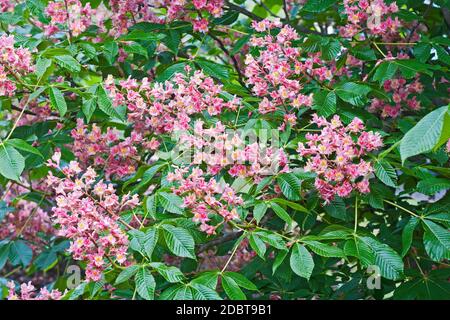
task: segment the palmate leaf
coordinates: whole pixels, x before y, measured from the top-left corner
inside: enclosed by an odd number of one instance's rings
[[[186,257],[196,259],[194,249],[195,244],[194,240],[191,235],[186,229],[166,224],[162,225],[164,237],[167,245],[170,251],[176,255],[182,257]]]

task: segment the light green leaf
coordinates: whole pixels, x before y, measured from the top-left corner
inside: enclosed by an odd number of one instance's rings
[[[314,263],[313,259],[311,255],[306,248],[298,243],[296,243],[292,246],[292,250],[290,260],[290,265],[293,272],[300,276],[309,280],[314,268]]]
[[[4,144],[0,144],[0,174],[9,179],[18,181],[20,176],[23,171],[25,167],[25,162],[24,158],[17,150],[10,146]]]
[[[162,226],[165,239],[168,247],[171,252],[178,256],[182,257],[186,257],[196,259],[194,250],[195,244],[194,240],[189,232],[185,229],[166,224],[163,224]]]
[[[67,111],[67,105],[64,97],[62,93],[59,89],[55,87],[51,87],[49,92],[50,100],[52,107],[56,109],[59,113],[61,117],[64,116]]]

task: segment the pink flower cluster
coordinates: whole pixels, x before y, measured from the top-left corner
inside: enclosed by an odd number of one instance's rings
[[[244,131],[228,131],[221,122],[217,122],[214,127],[208,128],[203,128],[203,121],[197,120],[194,126],[194,134],[187,132],[182,134],[180,138],[180,142],[184,148],[193,148],[193,156],[192,163],[196,165],[207,164],[207,170],[208,174],[215,175],[219,173],[222,169],[226,169],[232,177],[253,177],[257,183],[262,175],[273,174],[289,170],[288,163],[288,158],[285,152],[280,148],[260,144],[256,141],[246,145],[246,136]]]
[[[385,38],[397,33],[401,24],[398,18],[393,19],[390,15],[397,12],[398,8],[395,1],[387,5],[384,0],[375,0],[371,1],[367,0],[344,0],[344,12],[347,17],[347,23],[344,27],[340,28],[340,34],[344,37],[351,38],[364,30],[366,30],[369,34],[382,36]]]
[[[8,206],[12,206],[14,210],[6,215],[0,225],[0,239],[10,238],[19,236],[28,242],[33,250],[34,251],[40,251],[45,242],[41,235],[43,234],[51,236],[54,232],[51,220],[47,212],[40,208],[37,203],[21,199],[19,197],[30,190],[14,184],[9,189],[4,195],[4,200]],[[16,200],[18,197],[20,200]]]
[[[149,141],[144,141],[139,133],[133,131],[130,136],[122,140],[120,138],[121,134],[117,129],[108,127],[104,134],[96,124],[93,124],[91,130],[88,130],[88,126],[84,124],[83,120],[79,118],[77,121],[77,126],[72,130],[71,135],[74,141],[70,146],[74,154],[81,163],[83,168],[90,166],[103,168],[107,179],[114,175],[121,177],[134,173],[139,163],[140,157],[138,150],[139,146],[150,150],[156,150],[160,143],[153,138]]]
[[[32,59],[30,51],[25,48],[14,48],[15,41],[13,36],[2,35],[0,38],[0,96],[12,96],[17,88],[15,82],[10,79],[10,77],[19,78],[28,74],[34,71],[34,66],[32,63]]]
[[[44,28],[47,35],[51,35],[61,30],[62,30],[59,25],[63,25],[74,36],[78,36],[90,26],[94,24],[93,17],[95,17],[95,10],[92,9],[89,2],[84,5],[78,0],[62,0],[58,1],[50,1],[46,7],[45,12],[51,19],[50,24],[43,24],[42,27]]]
[[[245,82],[252,87],[252,91],[258,96],[263,98],[259,105],[259,112],[262,114],[274,112],[281,107],[286,110],[290,107],[298,108],[302,106],[312,106],[312,96],[301,94],[302,85],[298,79],[300,75],[315,77],[322,79],[330,79],[332,76],[331,71],[325,67],[314,68],[314,64],[319,62],[318,56],[308,59],[304,62],[299,61],[300,53],[299,49],[291,46],[291,42],[299,38],[297,32],[291,27],[287,25],[281,28],[279,32],[276,36],[267,34],[262,37],[251,37],[251,46],[255,47],[259,49],[259,56],[255,57],[251,54],[247,54],[245,61],[246,66],[245,71],[245,76],[249,79]],[[253,22],[252,27],[259,32],[266,32],[276,28],[280,28],[281,24],[276,21],[263,20],[259,22]]]
[[[237,195],[234,189],[227,184],[220,184],[213,178],[208,179],[201,168],[193,167],[190,173],[188,168],[175,169],[175,172],[168,173],[167,180],[171,182],[176,182],[177,186],[172,188],[174,193],[183,197],[184,207],[191,209],[193,215],[193,221],[200,224],[200,229],[208,234],[214,234],[217,227],[209,224],[210,219],[210,215],[215,214],[221,216],[226,221],[240,219],[236,207],[243,204],[242,198]]]
[[[36,289],[31,282],[20,284],[20,295],[16,294],[15,289],[15,285],[13,281],[7,283],[9,290],[7,299],[10,300],[60,300],[63,295],[59,290],[52,290],[51,292],[45,287],[41,288],[38,294],[36,293]]]
[[[97,175],[93,169],[89,167],[83,174],[78,162],[71,161],[68,166],[60,169],[63,174],[65,178],[58,178],[50,172],[47,178],[47,184],[53,187],[56,194],[56,202],[57,206],[52,209],[54,213],[54,223],[59,225],[59,235],[71,239],[69,251],[75,260],[82,260],[87,262],[86,279],[96,281],[101,279],[102,271],[107,267],[107,261],[122,264],[126,262],[126,254],[128,246],[128,239],[126,234],[119,225],[120,213],[126,210],[134,208],[139,202],[137,195],[132,196],[126,195],[119,199],[113,186],[102,181],[96,181]],[[60,153],[56,152],[48,164],[51,168],[60,168]]]
[[[175,74],[171,80],[151,85],[146,77],[139,83],[134,79],[123,80],[119,83],[124,92],[120,91],[116,86],[113,79],[110,75],[105,83],[115,106],[126,105],[128,109],[128,121],[133,124],[133,129],[143,135],[169,133],[175,130],[188,130],[191,116],[206,111],[211,116],[220,114],[223,109],[236,110],[240,103],[239,99],[235,98],[227,102],[220,96],[223,86],[215,84],[211,77],[207,77],[200,71],[195,71],[191,76],[180,73]],[[186,73],[190,74],[190,68],[186,66]]]
[[[207,13],[215,17],[222,16],[224,0],[192,0],[194,1],[178,0],[173,1],[167,0],[113,0],[109,2],[112,15],[111,17],[116,34],[121,34],[127,32],[128,28],[133,25],[140,22],[147,22],[162,23],[169,22],[175,19],[179,19],[193,22],[195,31],[207,32],[208,28],[208,21],[200,15],[195,19],[188,13],[197,11]]]
[[[14,5],[15,7],[14,1],[10,0],[0,0],[0,12],[12,12],[14,9]]]
[[[300,156],[306,158],[307,162],[303,170],[317,173],[315,182],[315,186],[322,198],[328,203],[334,199],[335,195],[345,198],[350,196],[351,192],[355,189],[362,193],[366,193],[370,192],[369,185],[369,176],[373,169],[371,164],[362,159],[363,156],[381,147],[383,143],[379,133],[367,132],[363,123],[359,118],[354,118],[349,125],[344,126],[339,117],[336,114],[329,123],[325,118],[314,115],[312,120],[321,130],[320,134],[314,134],[310,133],[306,134],[307,144],[299,143],[297,151],[299,152]]]
[[[381,115],[383,118],[390,117],[395,118],[399,116],[402,109],[402,105],[406,105],[411,110],[417,111],[421,108],[420,103],[414,94],[420,94],[423,90],[423,86],[417,77],[413,82],[407,83],[406,79],[400,77],[384,81],[384,85],[383,85],[385,92],[392,93],[392,98],[394,105],[387,103],[381,99],[374,98],[369,108],[369,112],[377,112],[381,111]]]

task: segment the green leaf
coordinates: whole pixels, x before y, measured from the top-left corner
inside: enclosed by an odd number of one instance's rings
[[[275,274],[276,271],[283,262],[289,252],[288,250],[281,250],[283,251],[279,251],[273,263],[272,268],[272,274]]]
[[[442,143],[441,140],[446,140],[441,138],[444,135],[450,135],[450,132],[446,133],[442,131],[444,127],[444,120],[449,111],[449,106],[443,106],[429,113],[416,124],[413,128],[408,131],[402,139],[400,145],[400,151],[402,163],[409,157],[428,152],[437,147]]]
[[[377,82],[383,83],[387,80],[392,78],[395,74],[398,69],[398,66],[390,62],[385,62],[381,63],[377,68],[374,74],[373,79],[375,81],[379,81]]]
[[[136,290],[139,295],[146,300],[152,300],[154,299],[154,295],[156,284],[154,278],[148,270],[144,268],[140,268],[140,269],[136,274],[134,279],[136,284]]]
[[[321,116],[327,117],[335,113],[336,113],[336,95],[334,91],[320,91],[314,94],[313,104],[312,108],[317,111],[317,113]]]
[[[157,73],[156,81],[158,82],[162,82],[166,81],[170,79],[177,73],[184,73],[186,64],[185,62],[178,62],[169,66],[162,71]]]
[[[413,234],[415,229],[419,222],[419,219],[415,217],[411,217],[408,222],[403,229],[402,236],[402,251],[401,256],[404,257],[410,249],[413,237]]]
[[[25,141],[21,139],[15,138],[14,139],[10,139],[5,142],[6,145],[9,145],[15,148],[29,153],[35,154],[43,158],[43,156],[39,150],[34,147],[30,145]]]
[[[190,287],[187,286],[183,284],[179,284],[181,285],[177,285],[170,287],[163,291],[163,292],[159,298],[159,300],[193,300],[193,293]]]
[[[226,271],[223,275],[229,278],[231,278],[240,286],[238,287],[246,288],[244,289],[255,291],[259,289],[249,280],[246,277],[239,273],[235,272]]]
[[[293,272],[300,276],[309,280],[314,268],[314,263],[313,259],[311,255],[306,248],[298,243],[296,243],[292,246],[292,250],[290,260],[290,265]]]
[[[260,257],[264,260],[266,258],[264,257],[266,250],[266,246],[264,242],[256,235],[252,233],[249,237],[249,242],[251,247],[258,255]]]
[[[54,58],[57,64],[71,72],[75,72],[76,73],[80,72],[81,68],[81,66],[77,60],[71,56],[67,55],[62,55],[60,56],[55,56]]]
[[[35,73],[38,79],[42,78],[45,73],[46,73],[47,69],[51,66],[53,60],[41,57],[37,60],[36,65]]]
[[[193,295],[194,300],[222,300],[220,296],[217,293],[217,292],[207,286],[204,285],[199,283],[191,283],[191,288]]]
[[[440,261],[444,258],[449,258],[450,254],[450,233],[448,229],[445,229],[439,225],[427,219],[422,219],[425,228],[424,239],[424,246],[427,253],[432,259],[436,261]]]
[[[124,119],[123,118],[117,111],[113,106],[111,101],[106,91],[103,87],[104,86],[98,86],[97,91],[97,103],[101,111],[102,111],[106,114],[112,118],[118,119],[123,121]]]
[[[144,251],[149,259],[150,259],[158,241],[159,236],[159,232],[157,228],[149,228],[145,233],[145,235],[143,239],[143,247]]]
[[[129,41],[133,40],[136,41],[140,40],[141,41],[157,41],[162,39],[167,35],[165,35],[161,33],[154,33],[148,32],[141,30],[132,30],[131,32],[125,35],[120,36],[117,40]]]
[[[246,297],[234,279],[228,276],[224,275],[222,277],[222,286],[224,290],[228,297],[232,300],[246,300]]]
[[[119,50],[118,44],[114,41],[109,41],[104,44],[104,48],[103,52],[107,61],[111,65],[114,63],[118,54]]]
[[[82,111],[86,118],[88,124],[96,108],[97,104],[96,100],[95,98],[91,98],[89,99],[83,99],[82,108],[81,106]]]
[[[5,244],[0,247],[0,269],[4,269],[3,268],[7,261],[8,260],[10,248],[11,244],[9,243]]]
[[[310,12],[317,13],[324,11],[333,5],[338,1],[336,0],[308,0],[308,2],[303,6],[303,10]]]
[[[59,113],[61,117],[64,116],[67,111],[67,106],[66,102],[62,93],[59,89],[55,87],[51,87],[49,92],[50,100],[52,107],[56,109]]]
[[[300,200],[300,196],[301,182],[294,174],[290,173],[283,173],[277,177],[277,182],[282,192],[285,196],[287,199],[295,201]]]
[[[217,79],[220,80],[225,81],[223,80],[228,80],[230,76],[227,67],[223,65],[215,63],[210,61],[197,59],[198,60],[195,60],[196,64],[204,71],[204,73]]]
[[[171,266],[167,266],[163,263],[157,262],[152,262],[154,263],[150,263],[150,266],[156,269],[156,270],[160,275],[164,277],[164,279],[168,281],[168,282],[175,283],[179,282],[185,279],[184,275],[183,274],[177,267]]]
[[[136,265],[132,265],[121,271],[121,272],[116,279],[115,284],[116,285],[117,285],[126,281],[136,274],[137,272],[141,267],[142,266]]]
[[[15,149],[9,145],[5,146],[5,144],[0,144],[0,174],[9,179],[18,181],[20,176],[23,171],[25,167],[25,161],[23,156]]]
[[[377,160],[374,164],[375,175],[385,184],[392,187],[397,187],[397,175],[395,171],[395,170],[390,163],[384,160]]]
[[[351,82],[347,82],[338,86],[335,90],[336,94],[343,100],[353,105],[358,106],[363,106],[366,101],[366,96],[372,89],[368,86],[359,84]]]
[[[259,202],[261,203],[256,204],[253,210],[253,215],[255,219],[257,222],[258,223],[260,222],[262,218],[265,214],[268,208],[266,204],[263,202]]]
[[[18,240],[11,243],[9,254],[9,258],[11,262],[11,264],[15,266],[15,265],[22,264],[23,268],[29,265],[31,261],[33,256],[33,252],[31,248],[23,241],[22,240]]]
[[[129,54],[135,54],[140,55],[148,59],[148,53],[146,49],[141,45],[139,43],[133,42],[125,46],[124,47],[124,51],[128,53]]]
[[[341,248],[322,243],[321,242],[308,240],[309,241],[303,241],[313,252],[321,256],[326,257],[336,257],[340,258],[345,257],[344,251]]]
[[[381,276],[393,280],[397,280],[403,277],[403,262],[401,258],[392,248],[385,244],[381,243],[374,239],[370,237],[360,237],[359,239],[370,248],[375,259],[372,264],[377,265],[380,269]]]
[[[167,211],[171,213],[178,214],[180,215],[184,213],[183,208],[182,209],[183,202],[182,198],[174,194],[165,192],[158,192],[157,195],[158,203],[162,205],[163,208]]]
[[[278,217],[280,218],[290,225],[292,224],[292,220],[288,213],[280,206],[276,203],[272,202],[271,201],[270,206]]]
[[[450,181],[449,179],[437,178],[428,178],[424,180],[421,180],[417,185],[417,191],[424,194],[429,195],[433,195],[438,192],[442,190],[450,189]]]
[[[163,224],[162,227],[164,231],[164,236],[168,247],[171,252],[178,256],[183,257],[187,257],[192,259],[196,259],[194,250],[195,244],[194,240],[189,232],[185,229],[166,224]]]

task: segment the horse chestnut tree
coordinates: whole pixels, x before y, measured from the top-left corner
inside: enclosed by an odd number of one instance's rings
[[[97,299],[450,299],[448,260],[450,256],[450,109],[449,105],[450,1],[380,0],[192,0],[180,1],[156,0],[0,0],[0,299]]]

